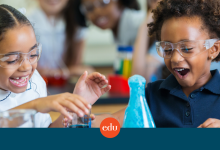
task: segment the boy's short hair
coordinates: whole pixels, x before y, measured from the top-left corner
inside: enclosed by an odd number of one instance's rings
[[[152,23],[148,24],[149,30],[149,35],[151,36],[155,34],[156,34],[156,37],[160,42],[161,38],[161,29],[164,22],[164,21],[169,19],[173,17],[180,17],[184,16],[191,17],[197,16],[200,17],[203,23],[203,28],[208,29],[210,37],[211,38],[219,38],[220,36],[220,1],[218,0],[162,0],[157,7],[157,8],[152,11],[153,13],[153,17],[154,21]],[[220,61],[220,55],[219,55],[212,61]]]

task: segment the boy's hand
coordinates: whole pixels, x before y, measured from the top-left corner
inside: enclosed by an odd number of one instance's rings
[[[101,74],[96,72],[89,75],[87,74],[89,73],[85,72],[84,73],[79,79],[76,85],[73,93],[81,96],[91,104],[93,104],[98,100],[100,96],[109,91],[111,87],[112,86],[106,84],[108,84],[108,81],[103,74],[102,76]],[[108,85],[107,86],[103,88],[104,85]]]
[[[55,95],[37,99],[34,102],[34,106],[37,111],[43,113],[47,113],[51,111],[57,111],[69,119],[72,119],[72,116],[66,111],[68,110],[72,112],[74,112],[79,116],[81,117],[85,115],[85,114],[89,114],[89,109],[91,109],[91,105],[84,99],[81,97],[77,95],[68,93],[64,93],[64,94]]]
[[[211,118],[208,119],[202,124],[197,128],[220,128],[220,120]]]

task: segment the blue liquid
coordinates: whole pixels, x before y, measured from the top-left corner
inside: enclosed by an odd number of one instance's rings
[[[89,125],[87,124],[78,124],[76,125],[72,125],[67,128],[89,128]]]
[[[146,81],[144,77],[137,75],[135,75],[130,78],[129,79],[130,94],[130,98],[128,106],[125,112],[123,127],[126,128],[154,128],[156,127],[151,113],[145,97],[145,87]]]

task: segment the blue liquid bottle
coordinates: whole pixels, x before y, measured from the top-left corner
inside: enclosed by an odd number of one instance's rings
[[[146,79],[139,75],[135,75],[130,78],[129,79],[130,94],[130,98],[128,106],[125,112],[123,127],[126,128],[154,128],[156,127],[152,116],[145,97],[145,89]]]

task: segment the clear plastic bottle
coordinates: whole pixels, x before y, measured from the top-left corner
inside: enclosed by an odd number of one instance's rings
[[[131,46],[118,46],[118,55],[114,65],[115,73],[116,74],[124,76],[125,78],[129,78],[131,74],[132,60],[133,47]]]
[[[126,128],[154,128],[156,127],[152,116],[145,97],[145,87],[146,81],[143,77],[139,75],[136,75],[129,78],[130,96],[130,98],[128,106],[125,112],[123,127]]]

